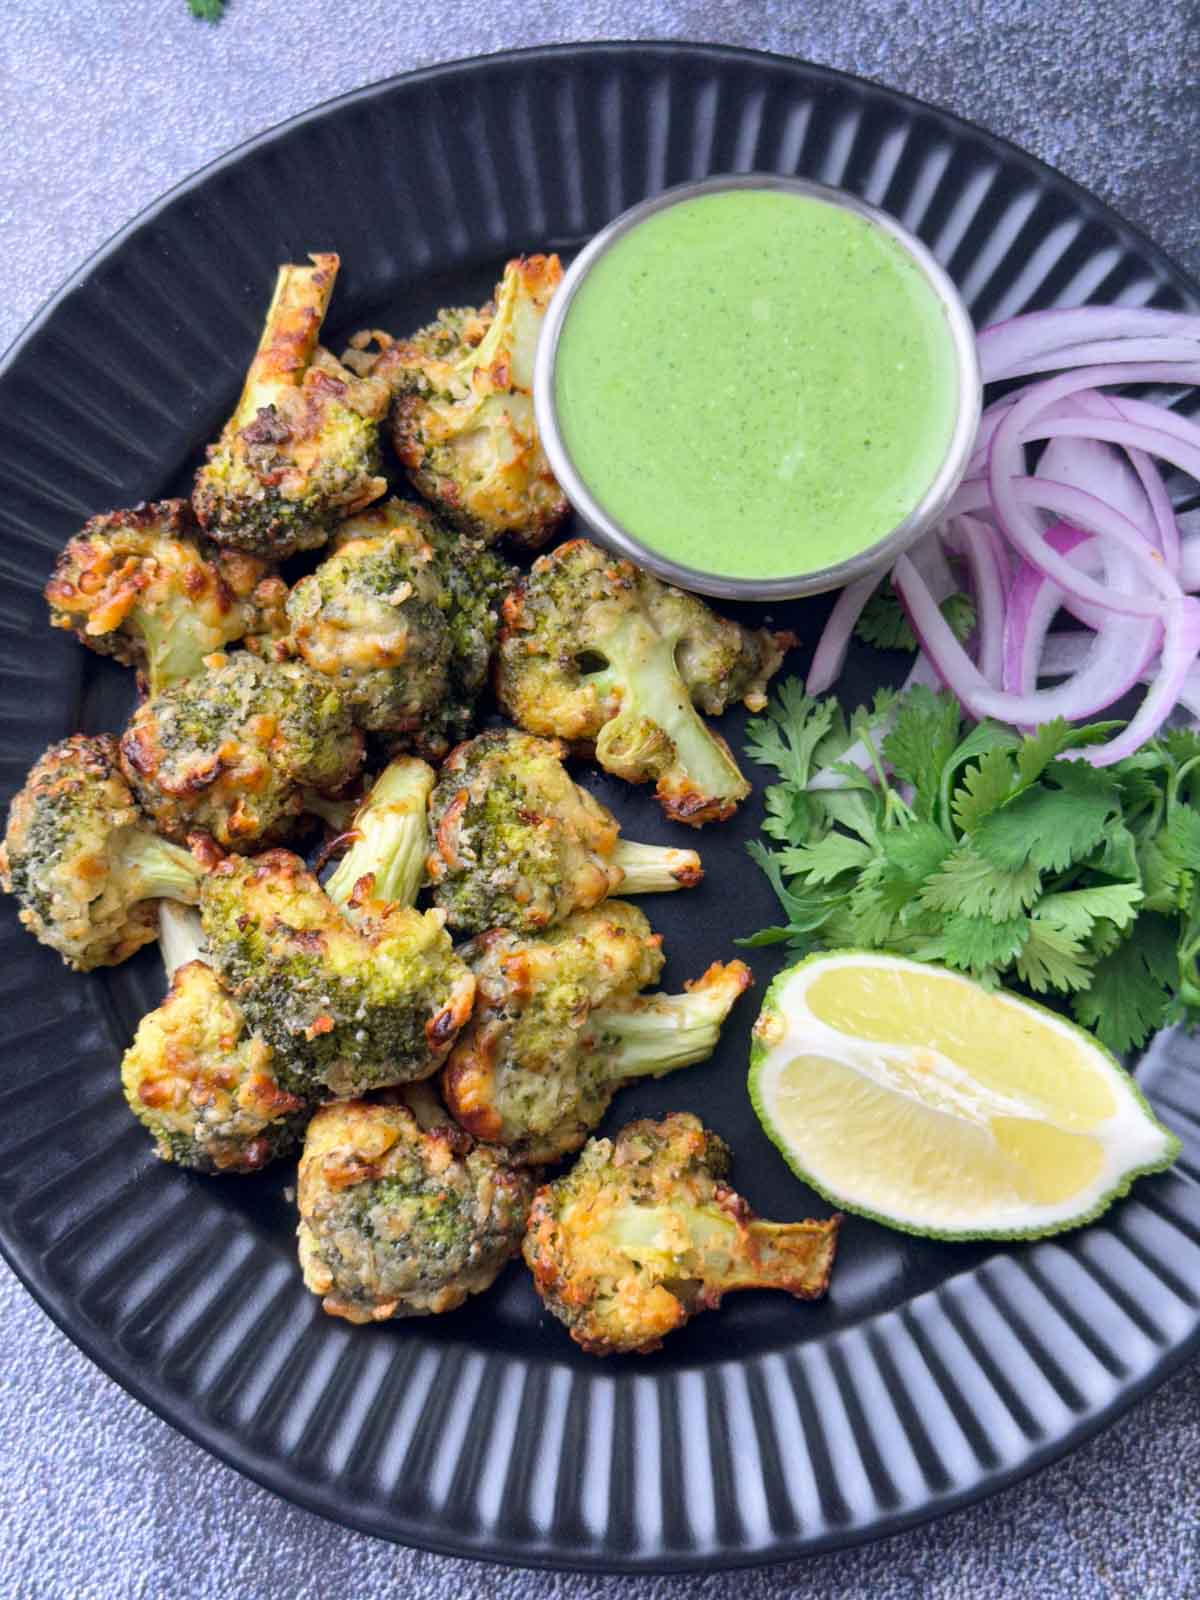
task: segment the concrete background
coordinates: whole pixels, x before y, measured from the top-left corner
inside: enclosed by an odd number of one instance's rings
[[[1099,193],[1200,275],[1200,6],[1185,0],[806,0],[589,1],[485,7],[453,0],[423,7],[382,0],[234,0],[219,27],[192,20],[182,0],[8,0],[0,34],[0,250],[4,264],[0,349],[68,274],[145,203],[233,144],[326,97],[425,63],[517,45],[576,39],[674,37],[727,42],[796,54],[885,82],[952,109],[1013,139]],[[978,1600],[1180,1600],[1200,1593],[1200,1365],[1193,1364],[1106,1435],[1027,1483],[935,1525],[864,1550],[751,1573],[650,1581],[524,1573],[408,1552],[334,1527],[259,1490],[170,1430],[92,1368],[0,1266],[0,1596],[58,1600],[194,1597],[205,1600],[308,1600],[393,1594],[432,1600],[669,1600],[723,1596]]]

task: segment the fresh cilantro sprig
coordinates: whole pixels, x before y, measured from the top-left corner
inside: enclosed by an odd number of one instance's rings
[[[1068,1003],[1076,1018],[1116,1052],[1132,1049],[1167,1022],[1200,1023],[1200,736],[1171,731],[1122,762],[1101,770],[1072,757],[1085,745],[1111,736],[1113,723],[1074,728],[1059,719],[1026,736],[987,721],[967,730],[954,697],[916,686],[901,699],[885,694],[847,718],[832,698],[813,700],[791,679],[779,686],[765,714],[749,723],[748,755],[780,776],[766,791],[765,839],[748,847],[774,887],[786,920],[744,943],[786,943],[798,952],[846,946],[884,949],[960,969],[989,987],[1005,981]]]

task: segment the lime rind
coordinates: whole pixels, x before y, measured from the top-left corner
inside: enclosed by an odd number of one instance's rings
[[[1106,1061],[1144,1119],[1163,1141],[1162,1153],[1154,1159],[1123,1169],[1111,1186],[1081,1211],[1024,1227],[986,1227],[948,1228],[928,1226],[874,1209],[849,1194],[821,1180],[807,1170],[764,1106],[760,1083],[763,1068],[774,1047],[760,1036],[758,1023],[752,1038],[748,1083],[750,1100],[762,1127],[795,1176],[829,1204],[904,1234],[949,1242],[1016,1241],[1046,1238],[1088,1225],[1128,1194],[1135,1180],[1169,1169],[1182,1151],[1179,1138],[1159,1121],[1137,1082],[1113,1053],[1085,1030],[1044,1005],[1004,989],[995,992],[1079,1035],[1098,1056]],[[814,953],[777,974],[766,989],[758,1022],[770,1015],[784,1017],[777,1001],[779,991],[803,968],[860,957],[873,964],[885,963],[972,982],[956,970],[863,949],[847,948]]]

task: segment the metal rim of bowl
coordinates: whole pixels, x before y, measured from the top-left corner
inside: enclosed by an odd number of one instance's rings
[[[693,591],[732,600],[761,601],[789,599],[835,589],[889,565],[938,520],[963,477],[980,420],[982,389],[972,320],[955,285],[925,245],[891,215],[848,191],[810,180],[765,173],[750,173],[709,178],[677,185],[622,212],[594,235],[572,263],[549,307],[539,341],[534,371],[534,407],[539,434],[552,470],[565,495],[599,542],[668,582]],[[697,197],[745,189],[776,191],[816,199],[853,211],[887,232],[917,265],[943,307],[955,353],[959,382],[959,410],[942,465],[914,509],[881,540],[839,563],[787,577],[743,579],[697,569],[676,561],[645,545],[599,503],[574,465],[558,425],[554,379],[558,345],[573,299],[594,264],[624,235],[656,212]]]

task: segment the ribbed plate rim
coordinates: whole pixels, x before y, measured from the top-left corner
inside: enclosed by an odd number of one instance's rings
[[[1151,1367],[1107,1402],[1005,1467],[981,1470],[969,1485],[937,1494],[906,1510],[885,1512],[860,1525],[753,1547],[627,1556],[525,1545],[499,1539],[473,1543],[469,1537],[447,1538],[441,1525],[395,1515],[385,1518],[361,1513],[337,1488],[300,1482],[285,1457],[263,1454],[234,1431],[211,1424],[185,1398],[159,1394],[141,1380],[133,1360],[91,1326],[78,1307],[47,1278],[21,1238],[0,1227],[0,1253],[26,1289],[76,1347],[141,1404],[229,1466],[283,1498],[347,1527],[440,1554],[519,1567],[606,1573],[675,1573],[765,1565],[869,1543],[974,1503],[1011,1486],[1097,1435],[1200,1351],[1200,1312],[1190,1333],[1164,1348]],[[629,54],[783,71],[808,85],[833,84],[939,122],[955,140],[971,137],[1006,161],[1017,160],[1048,187],[1068,197],[1081,212],[1097,217],[1124,241],[1154,259],[1185,295],[1200,303],[1200,284],[1151,238],[1078,183],[1020,147],[961,116],[878,81],[778,53],[712,43],[621,39],[529,47],[433,63],[329,98],[255,134],[205,164],[156,198],[100,245],[43,304],[0,357],[0,382],[61,306],[169,206],[221,172],[299,128],[402,90],[524,63],[586,64]],[[904,1307],[934,1306],[943,1317],[949,1288],[977,1278],[980,1268],[965,1268],[935,1288],[904,1303]]]

